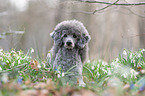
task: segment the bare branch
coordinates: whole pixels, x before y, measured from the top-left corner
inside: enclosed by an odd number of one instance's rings
[[[99,11],[106,9],[109,7],[112,7],[110,6],[117,4],[115,3],[119,2],[119,0],[116,0],[114,3],[110,4],[109,5],[98,10],[96,10],[92,13],[94,14]]]
[[[134,12],[130,9],[126,8],[123,9],[125,9],[132,13],[133,14],[139,17],[144,18],[145,18],[145,16],[141,15],[138,14]]]
[[[112,5],[114,5],[129,6],[136,5],[145,5],[145,2],[141,2],[137,3],[117,3]],[[95,3],[104,4],[111,5],[113,4],[108,2],[95,1],[79,1],[82,2],[91,3]]]

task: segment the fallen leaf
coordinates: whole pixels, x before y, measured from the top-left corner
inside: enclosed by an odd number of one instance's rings
[[[32,59],[29,65],[30,67],[31,65],[31,68],[37,71],[39,70],[38,65],[39,67],[39,64],[37,60],[34,60]]]
[[[54,82],[50,79],[49,78],[46,82],[47,89],[55,89],[55,87]]]
[[[130,89],[130,85],[128,84],[127,84],[122,88],[125,90],[126,90]]]
[[[136,69],[139,71],[143,70],[142,69],[142,67],[140,66]]]

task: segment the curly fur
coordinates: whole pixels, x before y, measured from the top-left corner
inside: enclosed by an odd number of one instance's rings
[[[54,40],[54,44],[51,50],[52,55],[52,59],[54,67],[56,67],[56,69],[59,65],[65,73],[66,72],[71,68],[73,68],[69,71],[73,74],[69,74],[68,78],[67,78],[66,82],[71,82],[75,83],[78,81],[75,79],[79,79],[79,84],[81,85],[85,85],[85,83],[83,81],[82,72],[82,68],[83,64],[86,60],[88,57],[88,43],[91,38],[88,32],[82,23],[76,20],[70,20],[68,21],[64,21],[60,23],[56,26],[54,30],[50,35],[53,39]]]

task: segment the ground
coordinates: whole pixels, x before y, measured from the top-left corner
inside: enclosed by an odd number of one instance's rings
[[[54,70],[52,65],[50,64],[46,65],[47,61],[47,60],[39,58],[32,58],[31,54],[35,51],[31,48],[25,55],[23,51],[15,51],[14,49],[9,51],[5,51],[2,49],[0,49],[0,83],[0,96],[55,96],[79,96],[77,95],[84,96],[105,96],[109,94],[111,96],[116,96],[120,95],[123,96],[136,95],[140,95],[142,96],[145,92],[144,90],[145,86],[145,64],[144,53],[145,49],[140,49],[139,51],[133,52],[129,50],[124,49],[124,52],[109,63],[104,61],[100,59],[98,60],[88,61],[83,67],[83,75],[86,86],[82,87],[78,85],[70,85],[72,84],[63,85],[62,81],[65,74],[69,74],[70,73],[65,73],[60,69],[62,68],[55,69]]]

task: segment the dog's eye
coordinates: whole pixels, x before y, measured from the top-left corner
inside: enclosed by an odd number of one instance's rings
[[[64,36],[65,37],[67,37],[66,33]]]
[[[77,37],[74,33],[73,38],[77,38]]]

